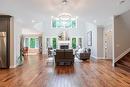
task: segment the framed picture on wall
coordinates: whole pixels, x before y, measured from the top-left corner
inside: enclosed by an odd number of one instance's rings
[[[87,44],[88,46],[92,46],[92,31],[89,31],[87,34]]]

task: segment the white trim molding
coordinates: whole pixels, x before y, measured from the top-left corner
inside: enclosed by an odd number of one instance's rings
[[[97,59],[97,57],[92,55],[91,56],[92,58]]]
[[[105,57],[97,57],[97,59],[105,59]]]
[[[128,53],[130,52],[130,48],[125,51],[115,59],[114,64],[123,57]]]
[[[16,65],[10,65],[9,69],[10,68],[16,68],[18,66]]]
[[[105,57],[98,57],[91,55],[92,58],[97,59],[105,59]]]

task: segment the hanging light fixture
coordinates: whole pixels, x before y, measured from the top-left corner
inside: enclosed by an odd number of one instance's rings
[[[67,4],[68,0],[62,0],[63,5],[64,4]]]

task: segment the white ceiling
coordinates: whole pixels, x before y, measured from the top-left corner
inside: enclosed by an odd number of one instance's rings
[[[120,4],[120,1],[122,0],[68,0],[68,5],[64,6],[61,2],[63,1],[61,0],[0,0],[0,13],[8,14],[13,16],[20,22],[22,22],[29,25],[30,24],[32,24],[32,20],[35,20],[36,22],[40,22],[46,19],[46,17],[50,17],[56,15],[63,12],[68,12],[72,14],[73,15],[78,16],[83,20],[90,22],[94,22],[100,25],[105,24],[103,23],[107,23],[112,20],[112,16],[121,14],[122,13],[130,9],[130,0],[125,0],[126,2],[122,4]]]

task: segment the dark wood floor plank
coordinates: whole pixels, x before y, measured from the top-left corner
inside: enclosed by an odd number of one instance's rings
[[[26,59],[24,64],[22,66],[18,67],[15,69],[8,69],[0,70],[0,87],[130,87],[130,73],[117,67],[112,67],[112,65],[111,60],[98,60],[96,61],[90,60],[83,62],[79,62],[79,61],[74,63],[74,66],[58,66],[56,68],[53,64],[53,63],[47,65],[46,60],[46,55],[41,56],[41,55],[37,56],[31,56],[24,58]]]

